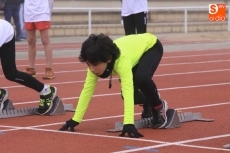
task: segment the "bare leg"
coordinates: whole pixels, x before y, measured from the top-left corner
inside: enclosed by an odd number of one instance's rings
[[[28,51],[29,63],[29,67],[31,68],[35,68],[35,64],[36,50],[36,30],[27,30],[27,38],[29,50]]]
[[[41,40],[44,47],[45,52],[46,60],[47,67],[52,68],[52,60],[53,56],[52,53],[52,49],[49,36],[48,29],[44,30],[40,30]]]

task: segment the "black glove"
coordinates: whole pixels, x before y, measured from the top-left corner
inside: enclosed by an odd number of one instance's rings
[[[133,124],[127,124],[123,126],[123,128],[122,133],[118,136],[123,137],[124,137],[125,133],[128,133],[128,136],[131,138],[136,138],[143,137],[143,135],[139,133]]]
[[[78,125],[79,123],[71,119],[67,121],[66,122],[59,130],[61,131],[65,131],[68,130],[69,127],[71,132],[75,132],[74,127]]]

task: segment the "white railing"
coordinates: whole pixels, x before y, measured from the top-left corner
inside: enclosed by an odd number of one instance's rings
[[[89,8],[65,7],[54,7],[54,11],[56,12],[60,11],[73,12],[88,12],[88,34],[92,34],[91,33],[92,22],[91,24],[92,16],[92,11],[97,12],[109,11],[112,12],[121,12],[121,8]],[[179,10],[183,10],[184,12],[184,32],[186,33],[188,32],[188,28],[187,14],[188,10],[207,10],[208,13],[208,6],[184,6],[182,7],[149,7],[148,9],[149,11],[164,10],[166,11],[171,10],[177,11]],[[226,7],[228,10],[228,23],[227,21],[228,27],[228,31],[230,31],[230,6],[226,6]],[[208,14],[207,15],[208,17]]]

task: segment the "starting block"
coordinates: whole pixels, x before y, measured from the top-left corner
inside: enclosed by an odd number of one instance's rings
[[[194,121],[202,121],[209,122],[214,121],[213,119],[209,119],[203,118],[202,117],[200,112],[194,113],[191,112],[179,113],[174,109],[168,109],[167,113],[166,111],[167,118],[167,122],[165,126],[162,128],[166,129],[171,128],[176,128],[181,126],[181,123],[185,122]],[[151,128],[151,122],[152,118],[141,118],[143,119],[136,120],[134,121],[134,125],[137,129],[144,128]],[[113,129],[107,130],[107,132],[118,132],[122,131],[123,127],[123,122],[116,122],[115,124],[115,128]]]
[[[225,144],[223,147],[223,148],[228,149],[230,149],[230,144]]]
[[[0,119],[3,118],[8,118],[17,117],[33,115],[40,115],[37,113],[38,107],[20,108],[16,109],[13,105],[13,104],[8,98],[4,103],[3,110],[4,111],[0,112]],[[51,115],[61,115],[66,113],[66,111],[71,111],[71,112],[75,111],[72,104],[64,104],[60,98],[56,96],[53,102],[53,105],[50,111],[44,115],[50,116]]]

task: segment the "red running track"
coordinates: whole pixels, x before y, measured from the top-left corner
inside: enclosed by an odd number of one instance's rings
[[[72,117],[73,113],[69,111],[66,115],[54,116],[31,116],[14,118],[2,119],[0,121],[1,152],[16,152],[20,153],[29,152],[53,152],[57,153],[70,152],[90,153],[127,152],[135,152],[146,153],[150,152],[179,153],[189,152],[210,153],[225,152],[230,151],[221,147],[225,144],[230,143],[229,105],[230,101],[229,91],[230,85],[230,54],[228,50],[217,50],[213,51],[173,52],[166,52],[153,78],[158,87],[162,98],[168,102],[170,108],[174,108],[183,112],[201,112],[204,118],[209,118],[214,119],[214,122],[198,122],[198,121],[183,123],[180,128],[170,129],[138,129],[145,137],[138,139],[132,139],[125,137],[118,137],[119,133],[109,133],[105,131],[114,128],[114,122],[123,120],[123,103],[119,93],[120,89],[117,77],[113,77],[113,85],[112,89],[108,89],[108,80],[106,79],[99,81],[93,98],[83,121],[76,129],[76,133],[58,131],[64,122]],[[45,83],[53,85],[58,88],[58,95],[62,98],[64,102],[76,106],[79,94],[83,85],[86,71],[86,65],[79,63],[77,58],[54,58],[54,68],[56,75],[55,80],[42,80],[45,59],[36,59],[38,75],[37,79]],[[1,87],[7,88],[10,93],[9,98],[13,101],[16,108],[33,106],[37,106],[39,96],[35,91],[12,82],[7,81],[0,71]],[[17,60],[17,68],[23,71],[27,65],[28,60]],[[140,118],[141,107],[135,106],[136,119]]]

